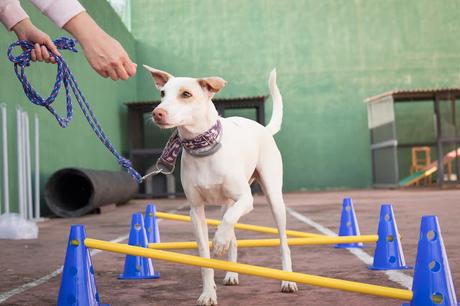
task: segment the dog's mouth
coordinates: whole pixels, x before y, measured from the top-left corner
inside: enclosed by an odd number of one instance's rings
[[[173,121],[174,123],[170,122],[172,121],[160,120],[154,120],[156,119],[152,117],[152,121],[153,121],[155,125],[162,129],[166,129],[173,128],[183,125],[183,121],[182,120],[178,122],[174,120]]]
[[[162,122],[154,121],[154,122],[158,127],[162,129],[166,129],[175,127],[175,125],[164,122]]]

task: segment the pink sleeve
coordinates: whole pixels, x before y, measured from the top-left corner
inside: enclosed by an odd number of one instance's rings
[[[22,20],[28,18],[28,16],[21,6],[18,0],[0,0],[0,20],[9,31],[15,25]]]
[[[78,14],[86,10],[84,8],[77,0],[31,0],[32,3],[42,12],[52,20],[55,24],[61,28],[71,19]]]

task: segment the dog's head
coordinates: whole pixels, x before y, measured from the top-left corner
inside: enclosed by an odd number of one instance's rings
[[[226,85],[226,81],[219,77],[209,77],[200,79],[184,77],[174,77],[166,72],[152,68],[144,64],[144,68],[150,72],[154,80],[155,86],[160,92],[161,102],[153,111],[152,116],[155,123],[161,128],[171,128],[181,126],[192,125],[204,114],[209,110],[212,97]]]

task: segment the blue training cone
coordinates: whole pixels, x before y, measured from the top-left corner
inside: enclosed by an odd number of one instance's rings
[[[160,241],[160,236],[158,224],[156,216],[156,206],[153,204],[148,204],[146,208],[144,223],[144,225],[146,230],[147,238],[148,243],[159,243]]]
[[[405,262],[405,260],[394,215],[392,207],[390,204],[382,204],[380,212],[380,216],[378,228],[378,239],[375,250],[373,264],[368,268],[372,270],[394,270],[409,269]]]
[[[143,257],[130,255],[126,255],[124,266],[124,272],[119,277],[119,279],[155,279],[160,277],[160,273],[154,271],[153,263],[151,259]],[[132,246],[148,247],[147,236],[144,225],[143,217],[141,213],[136,213],[132,215],[131,229],[129,236],[128,244]]]
[[[59,306],[76,305],[85,305],[96,306],[101,305],[99,295],[96,286],[94,271],[89,252],[84,243],[86,236],[84,225],[72,225],[70,231],[61,282],[57,304]]]
[[[403,305],[409,305],[413,306],[417,305],[432,306],[442,305],[459,305],[457,299],[454,287],[446,253],[441,234],[441,231],[436,216],[423,216],[422,218],[417,253],[412,289],[413,293],[413,298],[411,302]]]
[[[360,235],[359,227],[356,216],[353,206],[352,199],[347,197],[343,199],[341,218],[339,232],[339,236],[353,236]],[[362,248],[364,244],[360,242],[358,243],[350,243],[338,244],[334,247],[339,248]]]

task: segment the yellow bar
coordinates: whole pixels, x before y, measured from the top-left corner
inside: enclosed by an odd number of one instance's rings
[[[312,275],[274,269],[214,259],[200,258],[202,257],[145,248],[87,238],[84,242],[88,248],[96,249],[123,254],[145,257],[188,265],[222,270],[280,280],[292,281],[322,287],[365,294],[397,299],[410,301],[413,297],[413,292],[409,290],[400,289],[369,284]]]
[[[291,246],[316,245],[334,244],[343,243],[354,243],[361,242],[366,243],[378,241],[378,235],[362,235],[360,236],[341,236],[302,238],[289,238],[287,243]],[[272,247],[280,245],[280,239],[254,239],[252,240],[237,240],[237,245],[239,248],[260,247]],[[158,250],[177,249],[197,249],[197,242],[164,242],[162,243],[153,243],[149,244],[149,248]],[[212,247],[212,242],[209,240],[209,246]]]
[[[278,230],[276,228],[247,224],[237,223],[235,226],[236,229],[252,231],[273,234],[278,234]],[[163,219],[178,221],[191,222],[191,217],[183,215],[167,213],[156,211],[156,217]],[[307,238],[312,237],[323,237],[326,235],[304,232],[288,230],[286,232],[288,236],[301,237]],[[218,226],[221,222],[220,220],[210,219],[206,219],[208,225]]]

